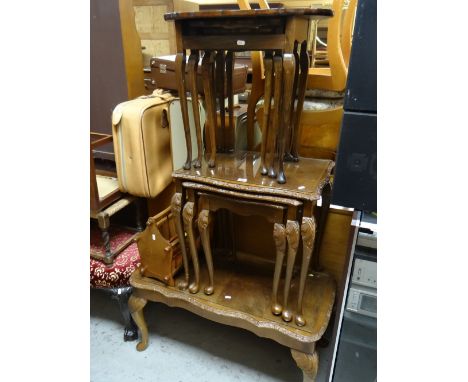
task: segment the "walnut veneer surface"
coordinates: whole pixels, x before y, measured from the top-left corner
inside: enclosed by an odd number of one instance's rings
[[[260,175],[260,154],[256,152],[240,152],[233,154],[218,154],[215,168],[209,168],[207,161],[203,159],[201,168],[192,168],[188,170],[180,169],[173,173],[173,178],[177,179],[195,181],[231,189],[296,198],[303,200],[312,201],[319,199],[322,187],[329,182],[331,171],[334,165],[334,161],[308,158],[300,158],[300,162],[286,162],[284,167],[288,182],[284,184],[278,184],[275,179]]]
[[[238,264],[238,267],[217,267],[216,274],[216,288],[212,295],[207,295],[203,293],[193,294],[186,290],[182,291],[175,287],[171,287],[151,278],[143,277],[137,270],[131,277],[131,285],[135,287],[134,296],[143,298],[151,301],[162,302],[173,307],[181,307],[201,316],[217,322],[246,329],[262,337],[270,338],[290,348],[305,352],[313,352],[315,343],[323,335],[329,320],[335,296],[335,283],[331,277],[323,273],[316,273],[308,278],[306,285],[306,291],[308,298],[304,300],[304,310],[308,325],[301,327],[286,323],[278,316],[270,315],[271,275],[248,266]],[[204,285],[208,283],[208,274],[203,268],[200,275],[200,282]],[[292,298],[296,299],[297,295],[292,291]]]

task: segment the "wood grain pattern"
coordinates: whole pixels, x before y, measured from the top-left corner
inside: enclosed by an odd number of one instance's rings
[[[142,95],[145,94],[143,68],[143,61],[141,53],[139,38],[136,27],[134,10],[131,1],[125,0],[119,0],[119,6],[122,41],[125,65],[125,70],[127,81],[127,85],[128,99],[133,99]]]
[[[329,17],[333,16],[333,11],[329,9],[319,8],[277,8],[273,9],[265,9],[243,10],[213,10],[194,12],[172,12],[164,15],[164,20],[180,20],[201,19],[220,18],[218,17],[229,18],[237,18],[241,17],[246,18],[251,18],[275,16],[286,17],[290,16],[319,17]]]
[[[173,179],[201,183],[237,191],[292,198],[302,201],[317,201],[321,196],[321,191],[325,184],[329,182],[331,171],[335,165],[333,161],[308,158],[301,158],[300,163],[286,162],[285,167],[285,173],[291,179],[285,184],[278,184],[276,180],[263,177],[260,172],[259,153],[240,152],[232,154],[218,154],[217,159],[217,164],[216,168],[211,168],[205,159],[200,169],[192,169],[188,170],[180,169],[173,172]]]
[[[153,279],[142,277],[139,272],[134,272],[130,279],[130,283],[134,288],[134,295],[143,299],[163,303],[173,307],[179,307],[216,322],[248,330],[259,336],[272,339],[285,346],[304,352],[314,352],[315,342],[322,337],[329,321],[335,296],[335,288],[333,280],[325,274],[316,275],[308,280],[305,293],[308,297],[304,302],[304,310],[308,324],[301,328],[292,323],[286,323],[280,317],[272,315],[270,308],[271,284],[271,275],[259,272],[250,273],[235,269],[220,266],[216,270],[216,287],[213,295],[206,295],[202,293],[192,294],[187,291],[181,291],[173,287],[169,287],[158,281]],[[206,270],[202,269],[200,282],[206,285],[208,276]]]

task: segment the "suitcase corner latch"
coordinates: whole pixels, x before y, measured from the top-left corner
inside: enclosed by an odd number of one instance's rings
[[[166,73],[166,66],[168,65],[164,64],[160,64],[160,73]]]

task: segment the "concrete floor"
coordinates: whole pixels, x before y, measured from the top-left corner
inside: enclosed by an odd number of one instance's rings
[[[101,291],[91,290],[90,350],[91,358],[91,382],[133,381],[212,382],[250,381],[267,382],[302,382],[302,373],[293,360],[288,349],[271,340],[259,337],[245,330],[226,326],[204,319],[179,308],[171,308],[159,303],[148,302],[144,310],[145,316],[149,331],[149,346],[144,352],[138,352],[135,348],[136,342],[123,342],[123,322],[116,302]],[[329,359],[329,348],[319,349],[320,364],[325,365]],[[320,367],[317,382],[323,382],[325,378],[325,367]]]

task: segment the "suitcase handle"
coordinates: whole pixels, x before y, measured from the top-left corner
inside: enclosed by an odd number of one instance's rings
[[[161,121],[161,127],[163,128],[167,128],[169,125],[168,116],[168,112],[167,108],[164,108],[162,112]]]

